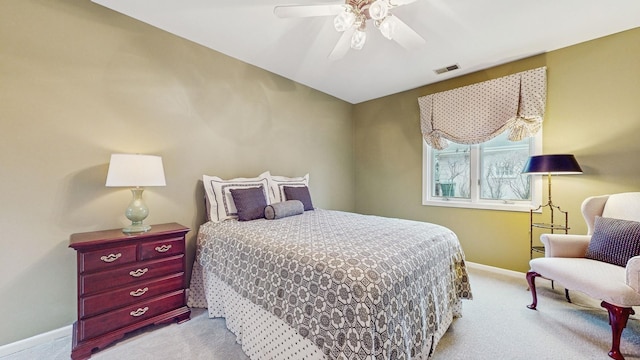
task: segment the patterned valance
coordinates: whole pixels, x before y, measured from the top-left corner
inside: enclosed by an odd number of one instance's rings
[[[492,80],[417,98],[420,107],[421,129],[426,143],[436,149],[445,149],[448,145],[448,140],[462,144],[475,144],[487,141],[509,129],[509,140],[518,141],[536,134],[542,125],[546,101],[546,66]]]

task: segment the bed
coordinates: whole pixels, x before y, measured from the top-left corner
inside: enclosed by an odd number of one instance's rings
[[[197,254],[190,291],[190,306],[207,307],[210,317],[225,317],[228,326],[251,359],[410,359],[429,358],[454,317],[461,315],[461,298],[472,298],[462,250],[454,233],[444,227],[428,223],[317,209],[302,214],[275,220],[260,219],[245,222],[232,219],[221,222],[207,222],[199,228]]]

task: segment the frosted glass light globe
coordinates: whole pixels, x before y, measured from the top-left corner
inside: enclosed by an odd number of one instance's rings
[[[337,15],[334,20],[334,26],[337,31],[342,32],[352,27],[355,21],[355,15],[353,12],[349,11],[345,11]]]
[[[366,32],[360,30],[356,30],[352,36],[351,41],[351,48],[357,50],[358,50],[362,49],[366,41]]]
[[[395,31],[397,25],[393,17],[387,17],[380,23],[378,27],[380,31],[384,37],[392,41]]]
[[[380,20],[384,18],[388,15],[389,8],[385,0],[377,0],[371,4],[369,8],[369,14],[372,19],[376,20]]]

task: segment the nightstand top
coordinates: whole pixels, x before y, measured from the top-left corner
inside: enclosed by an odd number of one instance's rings
[[[75,248],[79,248],[105,242],[112,242],[132,240],[142,239],[150,237],[166,235],[166,234],[187,233],[190,229],[177,223],[167,223],[165,224],[161,224],[153,225],[149,231],[136,233],[123,233],[121,228],[116,229],[79,233],[72,234],[70,237],[70,243],[69,247]]]

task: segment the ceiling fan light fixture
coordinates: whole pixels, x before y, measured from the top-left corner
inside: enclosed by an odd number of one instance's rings
[[[378,24],[378,28],[384,37],[392,41],[397,25],[393,17],[389,16],[390,17],[386,17],[383,21]]]
[[[388,15],[389,11],[389,6],[385,0],[375,0],[369,7],[368,12],[369,10],[369,15],[371,18],[375,20],[379,20],[383,19]]]
[[[355,30],[352,36],[351,41],[351,48],[357,50],[361,50],[363,47],[366,41],[366,32],[359,29]]]
[[[342,32],[352,27],[355,22],[356,18],[355,14],[348,10],[347,10],[335,16],[334,22],[334,26],[337,31]]]
[[[410,50],[422,45],[426,42],[423,38],[400,19],[392,14],[392,10],[401,5],[410,4],[419,0],[344,0],[342,4],[289,5],[275,6],[274,15],[281,18],[295,17],[332,16],[333,24],[336,31],[341,33],[337,42],[329,56],[330,61],[342,58],[350,49],[361,50],[365,45],[367,38],[366,28],[368,23],[375,26],[385,38],[394,41],[404,48]]]

